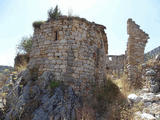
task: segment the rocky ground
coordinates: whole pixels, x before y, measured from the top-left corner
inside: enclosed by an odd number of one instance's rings
[[[139,107],[139,111],[135,112],[135,116],[134,119],[137,120],[159,120],[160,118],[160,92],[158,93],[154,93],[150,92],[149,88],[144,87],[144,88],[137,93],[135,94],[130,94],[128,97],[129,100],[134,104],[139,104],[142,106],[138,106],[138,105],[135,107]]]
[[[4,66],[0,65],[0,108],[4,107],[3,106],[3,103],[6,101],[3,101],[4,92],[3,94],[2,92],[2,87],[8,79],[9,78],[11,73],[12,73],[13,69],[13,67],[9,66]]]
[[[0,101],[2,101],[1,105],[2,109],[0,109],[0,120],[55,120],[106,120],[106,116],[109,119],[112,114],[110,108],[109,111],[110,113],[106,114],[105,111],[103,111],[106,102],[104,102],[102,96],[103,98],[105,94],[100,94],[102,95],[97,98],[100,98],[101,104],[103,106],[99,106],[99,104],[93,104],[94,102],[97,103],[94,99],[90,99],[86,104],[84,99],[80,96],[76,94],[75,93],[71,86],[66,85],[62,82],[60,82],[56,81],[55,77],[52,72],[48,71],[45,71],[42,75],[37,77],[35,74],[35,72],[31,73],[27,68],[24,72],[23,70],[20,74],[11,74],[11,76],[6,82],[2,88],[0,92],[3,96],[2,96]],[[96,112],[90,104],[95,106],[100,112]],[[111,96],[107,99],[111,98],[115,98],[113,94],[112,96]],[[109,87],[108,92],[111,88],[112,87]],[[115,89],[119,91],[118,87]],[[116,92],[115,94],[118,94],[117,91]],[[85,96],[86,100],[87,96]],[[114,92],[114,87],[113,89]]]
[[[14,67],[8,66],[4,66],[0,65],[0,73],[6,73],[14,69],[12,68]],[[7,71],[6,72],[6,70],[7,70]]]
[[[76,113],[76,109],[78,109],[81,105],[80,98],[76,95],[71,87],[67,86],[64,85],[55,81],[54,80],[54,75],[50,72],[45,71],[41,77],[37,80],[33,79],[30,74],[29,70],[26,70],[22,72],[17,76],[13,76],[18,78],[17,79],[14,83],[13,79],[8,80],[12,82],[5,84],[2,89],[0,93],[8,93],[5,97],[7,102],[6,103],[7,111],[5,112],[7,113],[2,116],[0,116],[1,119],[6,120],[58,120],[62,119],[69,120],[75,120]]]
[[[135,94],[130,94],[128,97],[128,98],[133,104],[137,104],[141,103],[140,110],[141,111],[136,112],[135,115],[135,120],[160,120],[160,55],[158,55],[154,60],[148,63],[142,65],[142,66],[144,70],[144,77],[146,78],[146,82],[144,87]]]
[[[3,83],[4,79],[10,76],[10,74],[13,70],[13,67],[8,66],[4,66],[0,65],[0,84]]]
[[[83,101],[81,97],[75,94],[74,90],[69,86],[65,85],[61,82],[56,81],[55,77],[53,73],[49,71],[45,71],[41,76],[37,76],[36,72],[30,73],[31,71],[27,69],[18,74],[13,72],[10,76],[5,82],[3,86],[0,90],[0,120],[75,120],[75,119],[80,120],[106,120],[106,118],[98,117],[94,117],[99,115],[89,108],[83,108]],[[143,89],[137,91],[129,95],[128,98],[130,102],[130,106],[136,107],[139,109],[134,113],[134,120],[160,120],[160,65],[158,61],[146,68],[147,65],[143,65],[145,70],[144,77],[146,77],[146,83],[149,83],[144,85]],[[88,119],[85,117],[92,113],[91,117]],[[83,119],[81,113],[86,114],[86,115]],[[78,119],[77,116],[81,116]],[[108,120],[114,120],[113,118]],[[159,58],[160,62],[160,56]]]

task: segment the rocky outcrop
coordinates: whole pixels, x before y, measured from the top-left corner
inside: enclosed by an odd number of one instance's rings
[[[160,46],[150,51],[145,54],[145,61],[152,59],[153,59],[158,55],[160,55]]]
[[[13,67],[9,66],[1,66],[0,64],[0,90],[1,88],[10,75],[13,70]]]
[[[16,83],[12,83],[12,84],[8,90],[6,98],[7,104],[6,102],[7,110],[8,112],[4,115],[4,119],[7,120],[41,120],[57,120],[61,119],[66,120],[75,120],[76,118],[76,110],[82,106],[81,99],[77,96],[72,88],[73,87],[63,85],[63,83],[58,83],[55,79],[55,77],[53,73],[49,71],[44,72],[35,82],[35,79],[32,79],[32,75],[29,70],[25,70],[20,74],[18,76],[18,80],[17,78]]]
[[[144,61],[144,51],[147,41],[149,38],[148,34],[147,34],[142,30],[141,30],[139,25],[138,25],[133,21],[131,20],[133,19],[128,19],[127,24],[127,32],[129,36],[127,46],[127,53],[126,51],[127,57],[127,70],[128,80],[130,83],[132,87],[137,86],[138,83],[139,85],[139,81],[143,80],[142,79],[142,74],[140,70],[139,72],[138,65],[139,65],[143,63]]]
[[[147,63],[143,64],[143,68],[145,72],[144,74],[144,78],[146,78],[146,82],[144,87],[136,93],[138,95],[132,94],[128,96],[129,100],[135,104],[139,103],[140,101],[142,106],[139,106],[141,110],[142,111],[137,111],[135,114],[135,119],[150,120],[156,120],[160,119],[160,61],[159,59],[155,59],[151,62],[153,63]]]
[[[4,66],[0,65],[0,73],[5,73],[3,74],[8,73],[13,70],[13,67],[9,66]]]

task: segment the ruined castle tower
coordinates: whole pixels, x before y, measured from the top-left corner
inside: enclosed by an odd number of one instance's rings
[[[127,52],[126,50],[127,57],[127,66],[128,78],[129,82],[133,85],[137,83],[141,80],[142,74],[141,76],[141,71],[139,71],[138,66],[139,65],[144,62],[144,52],[147,41],[149,38],[148,34],[147,34],[142,30],[141,30],[139,25],[138,25],[133,21],[131,20],[133,19],[128,19],[127,24],[127,32],[129,36],[127,46]]]
[[[49,20],[44,23],[38,28],[34,28],[33,43],[32,50],[30,56],[29,68],[32,69],[35,65],[39,67],[38,68],[39,74],[41,74],[45,71],[52,71],[55,76],[56,80],[60,80],[71,85],[78,91],[88,90],[91,83],[101,84],[104,82],[105,68],[106,64],[105,63],[106,54],[108,53],[108,46],[107,39],[106,35],[104,31],[105,27],[101,25],[90,22],[82,18],[61,16],[58,20]]]

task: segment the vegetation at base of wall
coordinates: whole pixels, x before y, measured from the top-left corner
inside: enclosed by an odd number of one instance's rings
[[[17,46],[16,48],[17,54],[14,60],[14,67],[16,71],[20,72],[25,69],[26,69],[26,67],[29,61],[29,55],[31,51],[32,45],[32,41],[33,37],[31,36],[25,36],[24,38],[23,36],[20,42]]]
[[[58,18],[58,17],[62,16],[61,12],[58,7],[57,5],[54,9],[52,8],[51,7],[48,11],[48,20],[57,20]]]
[[[93,100],[86,100],[90,102],[87,102],[86,104],[93,108],[94,112],[99,114],[99,116],[102,116],[107,119],[111,119],[116,120],[114,119],[120,120],[118,119],[129,120],[133,120],[134,116],[134,113],[141,110],[143,108],[143,104],[141,102],[135,105],[131,106],[132,105],[128,102],[127,97],[130,93],[135,93],[134,89],[131,89],[130,91],[129,86],[127,82],[126,83],[127,77],[124,73],[123,76],[119,79],[116,80],[111,78],[111,76],[105,78],[107,79],[105,85],[102,87],[98,87],[95,85],[93,85],[92,90],[93,96],[90,98]]]
[[[107,109],[109,105],[113,103],[119,93],[119,91],[118,87],[109,80],[107,80],[105,86],[100,88],[96,88],[94,91],[94,95],[96,99],[97,102],[98,103],[92,106],[97,110],[100,115],[104,114],[105,110]]]
[[[135,120],[133,119],[135,115],[133,114],[139,111],[143,111],[141,110],[145,107],[144,106],[142,102],[140,102],[137,104],[132,104],[132,106],[129,102],[129,105],[126,101],[126,104],[124,101],[124,104],[120,104],[116,106],[113,105],[112,107],[118,110],[115,111],[119,110],[120,115],[121,119],[124,118],[122,119]],[[131,89],[129,84],[127,80],[127,75],[125,74],[124,73],[121,77],[121,78],[114,80],[112,80],[119,88],[121,92],[121,93],[124,97],[125,98],[127,99],[127,96],[132,93],[137,93],[138,89],[133,89],[133,88]],[[144,82],[143,80],[142,82]]]
[[[121,92],[122,94],[123,92],[123,95],[127,97],[127,96],[134,90],[129,88],[129,84],[127,80],[127,75],[125,74],[123,74],[120,78],[113,81],[119,88]]]
[[[43,21],[34,21],[36,22],[32,22],[34,23],[32,24],[34,28],[39,28],[40,30],[40,26],[45,22]]]
[[[23,64],[15,67],[15,69],[19,74],[22,70],[23,72],[27,67],[27,63],[23,63]]]
[[[112,80],[107,78],[107,79],[104,86],[102,87],[96,87],[96,85],[92,87],[93,96],[92,100],[93,101],[87,104],[92,104],[89,106],[93,107],[93,108],[96,112],[97,114],[98,112],[99,116],[106,116],[108,114],[107,118],[109,117],[111,119],[119,119],[120,117],[121,111],[122,111],[124,107],[127,103],[126,97],[124,96],[123,95],[116,84],[113,82],[112,81]]]
[[[14,69],[18,72],[20,72],[26,69],[27,65],[29,61],[29,55],[27,54],[17,54],[14,60]]]

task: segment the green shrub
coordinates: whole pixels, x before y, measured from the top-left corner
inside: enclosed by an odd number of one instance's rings
[[[45,22],[43,21],[37,21],[33,22],[33,27],[36,28],[40,28],[40,26]]]
[[[51,7],[48,11],[48,20],[52,19],[53,20],[59,19],[57,18],[60,16],[62,16],[61,12],[58,8],[58,7],[57,5],[54,9],[52,8]]]
[[[50,86],[50,88],[54,89],[55,88],[60,86],[61,84],[61,82],[59,81],[51,81]]]
[[[23,37],[20,43],[19,44],[18,46],[17,44],[17,50],[18,54],[25,54],[23,53],[28,54],[31,52],[32,42],[32,36],[29,37]]]

